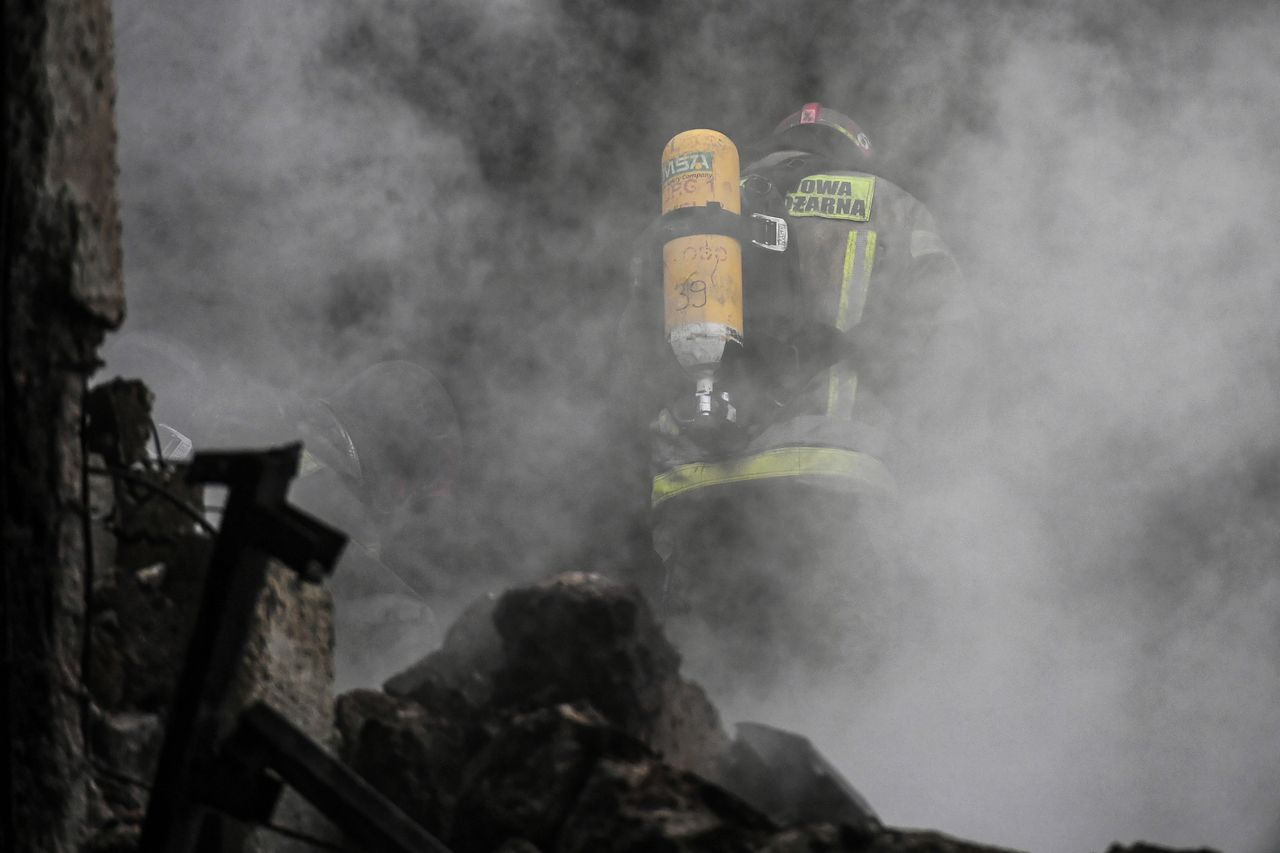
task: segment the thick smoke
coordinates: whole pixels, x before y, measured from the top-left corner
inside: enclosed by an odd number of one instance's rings
[[[1280,520],[1280,245],[1271,234],[1279,207],[1280,11],[1177,3],[1031,5],[993,2],[598,4],[577,0],[475,0],[165,4],[123,0],[116,5],[121,171],[130,331],[180,339],[214,374],[217,405],[234,405],[253,385],[321,395],[374,360],[406,357],[435,369],[457,400],[466,434],[464,537],[487,545],[471,571],[477,589],[584,563],[607,570],[643,556],[632,534],[647,494],[619,427],[611,361],[630,239],[658,209],[657,158],[665,139],[686,127],[713,126],[746,142],[805,99],[850,111],[874,138],[890,175],[930,204],[970,283],[979,341],[976,402],[961,429],[930,438],[920,465],[901,471],[910,555],[928,580],[911,617],[921,626],[869,671],[855,666],[807,689],[725,701],[729,718],[762,718],[810,733],[888,820],[1046,852],[1100,850],[1116,839],[1263,852],[1280,843]]]

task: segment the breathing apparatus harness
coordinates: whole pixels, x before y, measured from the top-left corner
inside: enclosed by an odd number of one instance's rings
[[[790,238],[781,255],[749,250],[744,258],[744,296],[749,318],[751,349],[756,351],[759,375],[756,380],[767,382],[780,409],[790,403],[820,372],[854,355],[852,341],[832,324],[809,315],[801,286],[800,253],[806,250],[801,237],[791,225],[784,198],[808,175],[841,168],[831,157],[795,151],[781,151],[761,158],[747,168],[742,180],[743,210],[779,218],[785,222]]]
[[[786,210],[785,195],[805,176],[836,166],[829,157],[790,150],[762,157],[746,169],[740,179],[741,214],[730,212],[716,202],[669,211],[652,224],[640,238],[641,251],[649,258],[659,257],[665,243],[684,236],[714,234],[735,238],[743,248],[744,335],[737,345],[725,347],[717,383],[721,389],[709,413],[694,411],[692,397],[678,396],[667,407],[677,426],[707,447],[732,452],[782,416],[788,406],[819,373],[853,355],[852,341],[832,324],[819,322],[804,314],[799,263],[800,246]],[[672,363],[672,376],[678,376],[679,367]]]

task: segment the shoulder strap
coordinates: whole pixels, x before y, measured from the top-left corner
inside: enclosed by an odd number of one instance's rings
[[[741,184],[744,215],[758,214],[778,223],[787,236],[785,251],[765,249],[760,243],[744,244],[744,309],[747,315],[744,333],[758,339],[763,334],[783,340],[791,339],[801,325],[809,321],[802,308],[799,258],[803,248],[785,205],[786,193],[795,187],[802,178],[825,166],[826,158],[798,151],[780,151],[765,156],[747,165],[743,171]]]
[[[748,165],[743,171],[744,185],[754,176],[764,179],[782,196],[793,189],[806,176],[835,168],[834,162],[825,156],[798,151],[779,151],[761,158]]]

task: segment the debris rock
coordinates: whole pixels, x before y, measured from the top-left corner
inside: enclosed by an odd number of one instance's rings
[[[666,638],[643,597],[635,588],[589,573],[570,573],[533,585],[512,589],[499,598],[485,597],[468,609],[448,632],[441,648],[385,684],[388,694],[414,700],[441,713],[516,711],[567,703],[586,703],[614,725],[644,742],[676,767],[711,774],[728,745],[718,714],[700,687],[679,677],[680,656]]]
[[[256,701],[262,700],[283,713],[304,732],[321,743],[331,741],[334,728],[333,672],[333,605],[331,595],[325,586],[308,581],[281,563],[271,559],[267,566],[265,582],[255,606],[252,627],[247,636],[242,659],[225,703],[229,714],[236,714]],[[233,720],[229,715],[223,729],[230,730]]]
[[[587,707],[562,704],[510,717],[468,768],[449,837],[459,853],[489,851],[509,837],[523,838],[544,849],[552,849],[557,833],[596,762],[604,758],[634,760],[652,756],[652,752],[640,742],[613,727],[598,713]]]
[[[146,784],[153,778],[158,761],[164,734],[163,724],[159,714],[125,711],[121,712],[95,711],[91,716],[90,741],[90,753],[102,765],[110,769],[110,775],[104,774],[99,782],[104,798],[114,814],[140,814],[145,811],[147,800]]]
[[[151,415],[154,396],[141,380],[117,378],[93,388],[85,403],[85,415],[91,428],[88,438],[91,449],[100,454],[107,464],[122,469],[128,469],[146,460],[148,447],[153,438]]]
[[[721,729],[718,715],[700,687],[680,679],[680,656],[666,638],[639,590],[593,574],[569,573],[535,585],[509,590],[498,602],[492,618],[503,643],[504,661],[495,674],[495,705],[502,707],[534,707],[554,703],[587,703],[612,724],[645,742],[673,765],[685,769],[709,771],[729,742]]]
[[[756,849],[777,829],[765,816],[700,776],[670,767],[650,755],[628,761],[609,759],[599,761],[587,779],[560,832],[555,849],[561,853],[587,853],[605,849],[621,853],[655,850],[674,851],[743,851]]]
[[[663,699],[647,741],[670,765],[713,778],[718,777],[721,758],[729,747],[729,742],[722,729],[719,715],[700,684],[673,677],[665,683],[662,690]]]
[[[239,666],[223,704],[220,726],[224,732],[231,730],[239,713],[256,701],[263,701],[287,716],[296,726],[320,744],[333,741],[335,708],[332,687],[334,675],[333,644],[333,601],[326,586],[306,581],[293,570],[270,559]],[[334,832],[325,819],[294,790],[285,789],[273,813],[274,821],[322,838]],[[246,845],[246,853],[277,853],[308,848],[285,837],[258,831]]]
[[[723,759],[716,780],[782,825],[788,826],[813,822],[841,823],[871,835],[881,828],[880,820],[863,797],[803,736],[758,723],[740,723],[736,725],[737,737]]]
[[[186,482],[186,467],[159,460],[160,452],[148,453],[156,438],[149,412],[151,394],[141,382],[115,379],[90,391],[85,442],[90,451],[94,565],[87,617],[89,636],[84,677],[93,705],[87,752],[94,768],[89,787],[97,813],[89,815],[91,849],[127,847],[146,807],[163,739],[164,715],[170,710],[202,600],[214,540],[204,536],[203,487]],[[325,586],[308,582],[282,564],[270,560],[237,671],[218,703],[217,724],[223,734],[231,729],[239,712],[260,699],[281,711],[313,739],[326,744],[334,737],[332,597]],[[274,819],[314,836],[333,835],[330,826],[294,792],[288,789],[277,804]],[[241,827],[231,830],[247,852],[291,850],[294,841]]]
[[[452,718],[439,716],[417,703],[370,690],[355,690],[340,696],[336,706],[337,726],[341,741],[340,753],[343,760],[412,818],[437,836],[447,832],[446,817],[452,813],[466,761],[470,754],[464,723]]]
[[[507,592],[499,601],[492,618],[503,641],[505,657],[496,677],[496,703],[507,706],[539,705],[580,700],[588,702],[614,724],[627,731],[641,733],[650,729],[662,706],[662,685],[676,677],[680,658],[637,595],[596,575],[575,573]]]
[[[732,743],[722,731],[718,714],[700,687],[680,676],[680,658],[637,589],[592,574],[572,573],[482,599],[464,613],[446,635],[442,647],[386,683],[384,692],[357,690],[339,698],[336,715],[344,760],[458,853],[650,853],[1011,853],[935,832],[886,828],[860,793],[803,736],[757,723],[739,723]],[[1173,853],[1142,845],[1107,853]]]
[[[117,571],[114,584],[96,594],[91,625],[90,665],[85,675],[96,702],[108,709],[137,709],[150,712],[167,711],[182,666],[202,588],[212,541],[189,533],[172,542],[164,560],[165,571],[159,582],[133,571]]]
[[[457,712],[480,709],[488,704],[493,688],[493,674],[502,662],[502,642],[493,624],[493,614],[498,598],[489,594],[477,600],[463,612],[447,632],[442,647],[386,682],[383,688],[389,695],[412,700],[431,708],[448,709]]]

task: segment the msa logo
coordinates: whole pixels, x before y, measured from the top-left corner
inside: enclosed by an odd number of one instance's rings
[[[689,154],[677,156],[666,162],[662,165],[662,178],[664,182],[676,177],[692,173],[711,173],[713,166],[714,152],[695,152]]]

